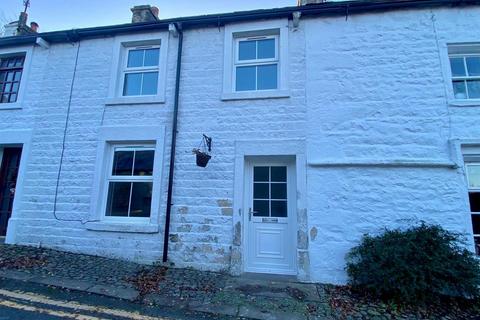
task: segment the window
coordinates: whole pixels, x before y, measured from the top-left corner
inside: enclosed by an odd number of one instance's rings
[[[253,215],[259,217],[287,217],[287,166],[254,166],[253,205],[254,210]]]
[[[476,254],[480,256],[480,162],[472,163],[466,163],[466,169],[468,185],[469,195],[470,209],[471,213],[473,230],[475,246]]]
[[[15,56],[10,56],[0,57],[0,103],[13,103],[17,101],[19,92],[20,85],[23,69],[25,59],[25,55],[17,55]]]
[[[123,96],[138,96],[157,95],[158,89],[159,67],[160,46],[147,47],[127,48],[126,59],[123,74]]]
[[[107,181],[107,201],[105,215],[106,217],[129,218],[149,218],[151,214],[153,179],[153,169],[155,150],[155,146],[117,146],[113,146],[113,153]]]
[[[264,36],[262,37],[240,38],[235,39],[236,47],[236,54],[234,70],[235,78],[235,91],[273,90],[278,89],[278,36]]]

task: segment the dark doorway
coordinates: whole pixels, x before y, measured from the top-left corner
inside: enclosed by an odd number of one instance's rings
[[[11,215],[12,211],[14,197],[21,156],[22,148],[16,147],[8,147],[3,149],[3,155],[0,168],[0,236],[6,236],[8,221]]]

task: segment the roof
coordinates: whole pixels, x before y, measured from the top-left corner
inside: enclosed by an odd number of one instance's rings
[[[291,18],[294,12],[300,12],[302,17],[321,16],[330,16],[349,15],[363,13],[381,12],[393,10],[414,9],[437,7],[462,7],[474,5],[480,5],[480,0],[389,0],[367,1],[351,1],[331,2],[271,9],[266,9],[217,14],[204,15],[160,20],[152,22],[140,23],[131,23],[116,25],[48,32],[35,34],[0,38],[0,47],[31,45],[35,43],[38,36],[48,42],[53,43],[77,41],[83,39],[113,36],[117,34],[151,31],[156,30],[167,30],[170,23],[180,23],[183,29],[190,29],[202,27],[218,27],[230,23],[256,20],[282,18]]]

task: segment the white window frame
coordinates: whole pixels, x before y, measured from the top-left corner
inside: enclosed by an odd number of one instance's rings
[[[22,71],[22,75],[16,102],[10,103],[0,103],[0,110],[22,109],[24,105],[24,98],[28,80],[33,51],[33,47],[29,46],[12,49],[0,49],[0,56],[5,56],[24,55],[25,57]]]
[[[468,168],[473,166],[476,167],[480,167],[480,162],[469,161],[467,159],[465,162],[465,170],[467,181],[467,186],[469,195],[472,192],[476,193],[480,193],[480,187],[478,188],[474,188],[470,187],[470,183],[469,179]],[[472,223],[472,227],[473,241],[475,246],[475,237],[479,238],[480,234],[475,234],[474,231],[473,224],[473,220]],[[480,216],[480,212],[474,212],[470,210],[470,212],[471,216],[475,215]],[[469,209],[470,207],[470,202],[469,204]]]
[[[89,220],[85,222],[88,230],[101,231],[136,233],[158,233],[161,213],[165,209],[161,199],[164,150],[165,126],[119,126],[117,127],[104,127],[100,128],[99,134],[95,169],[94,182],[92,191]],[[155,153],[153,171],[153,183],[150,218],[122,217],[110,217],[106,216],[106,203],[108,195],[108,178],[111,174],[112,163],[113,159],[113,148],[124,145],[133,146],[154,146]]]
[[[452,86],[452,91],[453,89],[453,82],[456,81],[462,81],[465,83],[465,87],[467,96],[467,98],[463,99],[455,98],[456,100],[475,101],[480,101],[480,98],[470,98],[469,95],[468,86],[466,82],[469,80],[480,80],[480,76],[471,76],[467,75],[463,76],[453,76],[453,73],[451,78]],[[463,60],[464,67],[466,72],[468,72],[466,61],[467,56],[468,57],[479,57],[480,59],[480,53],[474,54],[475,53],[471,53],[467,54],[450,54],[449,56],[449,60],[452,58],[462,58]]]
[[[232,73],[233,75],[232,82],[233,86],[232,90],[236,93],[249,92],[247,91],[236,91],[236,73],[237,67],[256,66],[276,64],[277,66],[277,89],[261,90],[257,89],[253,90],[250,90],[250,92],[266,91],[274,91],[278,89],[280,82],[280,76],[279,71],[280,65],[278,48],[279,46],[279,35],[266,35],[264,36],[240,37],[234,38],[235,44],[235,60]],[[275,39],[275,54],[274,58],[261,59],[241,60],[239,58],[239,46],[240,42],[245,41],[250,41],[265,40],[268,39]],[[256,80],[255,87],[257,87],[257,82],[258,78],[256,73],[255,82]]]
[[[110,160],[107,167],[107,175],[105,181],[103,200],[104,202],[102,206],[103,208],[104,219],[107,221],[118,222],[139,222],[148,223],[151,217],[126,217],[108,216],[107,213],[109,186],[110,182],[149,182],[154,183],[153,172],[151,176],[113,176],[112,173],[115,151],[130,151],[134,150],[136,151],[140,150],[145,151],[149,150],[155,152],[155,144],[149,144],[139,143],[131,142],[133,143],[110,144],[110,152],[109,156]],[[129,209],[130,207],[132,189],[130,190]],[[152,212],[152,206],[150,209],[150,216]],[[157,157],[155,153],[153,157]],[[157,168],[153,168],[154,171]]]
[[[288,71],[289,59],[288,38],[289,34],[288,23],[288,19],[279,19],[275,20],[232,24],[225,26],[224,61],[223,89],[221,99],[226,100],[258,99],[273,98],[288,98],[290,95],[288,84]],[[277,89],[269,90],[236,91],[236,67],[239,65],[251,65],[270,64],[273,62],[277,62]],[[276,61],[269,59],[242,61],[238,61],[238,45],[239,41],[250,39],[259,38],[262,37],[271,38],[276,37]]]
[[[128,96],[124,95],[125,79],[126,75],[132,73],[139,73],[158,72],[160,78],[160,62],[159,60],[158,65],[154,66],[128,67],[128,60],[129,52],[135,50],[158,49],[160,50],[160,45],[141,45],[139,46],[125,47],[126,52],[123,57],[123,62],[122,81],[118,88],[121,92],[118,92],[118,96],[125,97],[153,97],[157,95],[135,95]],[[157,80],[157,94],[159,89],[158,78]],[[142,81],[141,88],[143,88],[143,76]]]
[[[113,45],[113,56],[108,97],[105,104],[108,105],[160,104],[165,103],[168,53],[168,47],[169,37],[168,30],[164,32],[158,32],[139,35],[130,35],[116,36]],[[125,73],[135,72],[139,72],[158,71],[159,76],[156,95],[123,96],[123,90]],[[148,48],[160,48],[159,55],[159,62],[158,66],[150,67],[127,68],[128,51],[132,50]]]

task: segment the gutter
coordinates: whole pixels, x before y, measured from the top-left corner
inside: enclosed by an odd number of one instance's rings
[[[471,5],[480,5],[480,0],[402,0],[370,1],[353,1],[331,2],[281,8],[256,10],[220,14],[216,14],[160,20],[155,22],[140,23],[88,28],[42,33],[30,35],[0,38],[0,47],[35,44],[36,38],[40,37],[49,43],[62,42],[69,42],[73,35],[81,39],[113,36],[117,34],[161,30],[167,30],[170,24],[181,24],[183,30],[204,27],[218,27],[230,23],[241,22],[264,19],[291,18],[294,12],[300,12],[302,17],[317,16],[343,16],[355,14],[380,12],[394,10],[427,8],[434,7],[463,7]]]
[[[168,185],[167,198],[165,222],[163,257],[163,263],[167,262],[168,256],[169,235],[170,227],[170,221],[172,205],[173,186],[175,158],[178,117],[179,99],[180,81],[182,57],[183,41],[183,33],[182,26],[178,23],[173,24],[175,30],[178,35],[178,43],[177,58],[174,103],[171,139],[170,159],[169,170]]]

